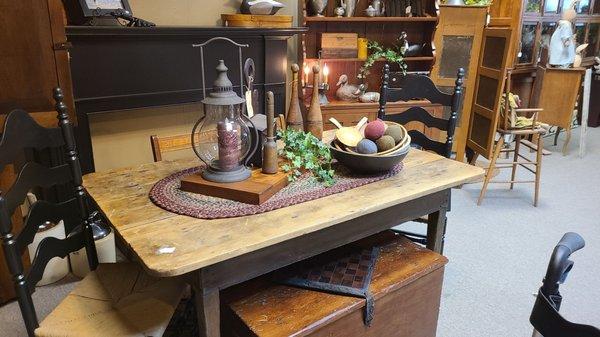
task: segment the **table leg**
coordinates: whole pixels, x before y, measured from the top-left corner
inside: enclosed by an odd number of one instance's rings
[[[445,205],[444,207],[435,213],[429,214],[428,218],[427,239],[427,248],[435,252],[442,254],[444,246],[444,240],[446,229],[447,219],[446,215],[447,209]]]
[[[201,288],[195,290],[195,299],[199,332],[199,337],[220,337],[220,306],[219,289],[205,289]]]

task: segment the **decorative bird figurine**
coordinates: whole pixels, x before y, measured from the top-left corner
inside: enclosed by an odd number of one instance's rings
[[[356,93],[358,96],[359,101],[365,103],[370,103],[379,102],[380,97],[380,93],[378,92],[367,92],[367,85],[363,84],[360,84],[357,92]]]
[[[348,76],[344,74],[341,75],[337,84],[338,88],[336,92],[336,96],[339,100],[346,101],[352,101],[356,100],[359,96],[360,92],[358,86],[350,84],[348,84]]]
[[[265,15],[274,15],[279,10],[285,6],[277,1],[271,0],[253,0],[255,1],[244,0],[241,5],[240,10],[242,14]]]

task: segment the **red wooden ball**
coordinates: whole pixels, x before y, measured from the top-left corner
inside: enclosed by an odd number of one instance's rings
[[[375,141],[383,136],[385,132],[386,127],[384,122],[378,119],[372,122],[368,123],[365,129],[365,138]]]

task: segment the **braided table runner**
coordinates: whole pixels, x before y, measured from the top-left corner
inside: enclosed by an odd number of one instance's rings
[[[258,214],[332,195],[388,178],[397,174],[403,169],[401,163],[388,172],[376,175],[360,175],[352,173],[342,165],[334,163],[336,184],[328,188],[314,179],[309,173],[303,175],[296,181],[291,183],[262,205],[253,205],[235,201],[187,192],[180,190],[180,180],[184,177],[202,170],[203,166],[187,169],[171,175],[157,182],[150,191],[149,197],[157,206],[174,213],[205,219],[213,219],[238,217]]]

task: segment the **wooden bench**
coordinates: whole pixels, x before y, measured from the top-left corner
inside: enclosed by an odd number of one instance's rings
[[[359,245],[382,247],[376,262],[370,289],[375,299],[374,318],[370,327],[365,326],[363,319],[365,299],[339,295],[287,286],[271,282],[257,281],[247,283],[230,290],[226,302],[222,324],[223,336],[246,337],[320,336],[337,337],[359,336],[388,337],[394,336],[433,337],[436,332],[444,269],[447,259],[440,255],[417,245],[403,237],[387,231],[361,241]]]

